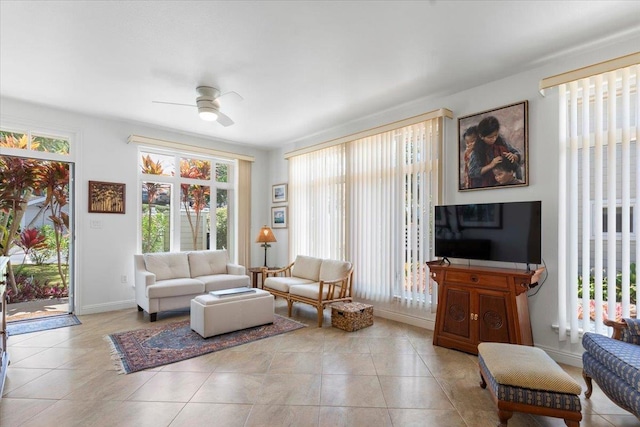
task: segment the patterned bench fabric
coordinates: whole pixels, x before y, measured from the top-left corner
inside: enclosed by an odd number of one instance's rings
[[[506,385],[499,384],[490,373],[482,357],[479,355],[479,363],[482,369],[488,376],[487,380],[489,385],[499,400],[548,408],[579,412],[581,411],[581,405],[579,396],[574,394],[559,393],[542,390],[536,390]]]
[[[582,343],[586,353],[590,355],[603,365],[619,379],[637,392],[640,392],[640,346],[620,341],[598,334],[588,332],[583,335]]]
[[[597,383],[601,389],[611,400],[624,409],[634,414],[635,416],[640,418],[640,393],[624,381],[617,375],[600,362],[587,351],[583,355],[583,371]]]

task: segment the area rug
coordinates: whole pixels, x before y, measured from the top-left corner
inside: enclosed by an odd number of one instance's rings
[[[42,318],[21,320],[9,322],[7,324],[7,334],[10,336],[58,328],[73,326],[81,324],[78,318],[72,314],[63,314],[65,315],[51,316]]]
[[[278,315],[274,315],[274,323],[241,330],[204,339],[190,328],[190,320],[186,320],[151,328],[117,333],[106,336],[112,347],[112,358],[117,362],[119,371],[126,374],[180,361],[284,333],[305,327],[306,325]]]

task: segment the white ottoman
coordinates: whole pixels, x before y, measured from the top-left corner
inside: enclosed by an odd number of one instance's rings
[[[255,292],[229,296],[215,296],[208,294],[199,296],[191,300],[190,327],[204,338],[274,322],[274,297],[269,292],[254,288]]]

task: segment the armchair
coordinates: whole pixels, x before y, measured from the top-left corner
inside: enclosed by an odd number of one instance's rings
[[[640,419],[640,319],[624,319],[620,321],[605,320],[605,325],[615,328],[611,338],[598,334],[588,332],[583,335],[582,343],[585,350],[583,354],[583,374],[587,387],[585,394],[586,398],[590,398],[592,391],[592,380],[595,380],[607,397],[622,408],[630,412]]]
[[[268,291],[276,297],[281,297],[287,300],[288,306],[288,316],[291,317],[293,302],[305,303],[317,307],[318,327],[322,327],[323,319],[323,313],[325,306],[335,302],[348,302],[352,301],[351,289],[352,285],[353,267],[351,262],[317,258],[299,255],[294,262],[286,267],[276,270],[269,270],[263,267],[263,289]]]

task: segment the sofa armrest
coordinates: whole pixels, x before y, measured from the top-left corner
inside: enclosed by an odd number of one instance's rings
[[[134,260],[135,286],[138,287],[139,286],[145,288],[156,283],[156,274],[149,272],[146,268],[143,255],[134,254]]]
[[[237,275],[246,275],[246,269],[245,267],[241,265],[228,263],[227,266],[227,272],[228,274]]]
[[[135,275],[135,282],[136,286],[141,286],[146,288],[147,287],[156,283],[156,275],[150,272],[146,271],[137,271]]]
[[[292,263],[285,267],[278,269],[274,269],[270,270],[266,267],[262,267],[262,270],[263,280],[267,278],[268,277],[275,277],[279,275],[285,276],[287,277],[291,277],[291,270],[294,264],[293,261]]]
[[[341,278],[333,280],[321,280],[319,283],[319,298],[322,298],[324,286],[326,285],[328,286],[328,290],[327,294],[329,299],[333,299],[335,295],[335,288],[336,286],[340,287],[338,298],[342,298],[351,297],[351,289],[350,282],[352,271],[350,271],[347,275]]]

